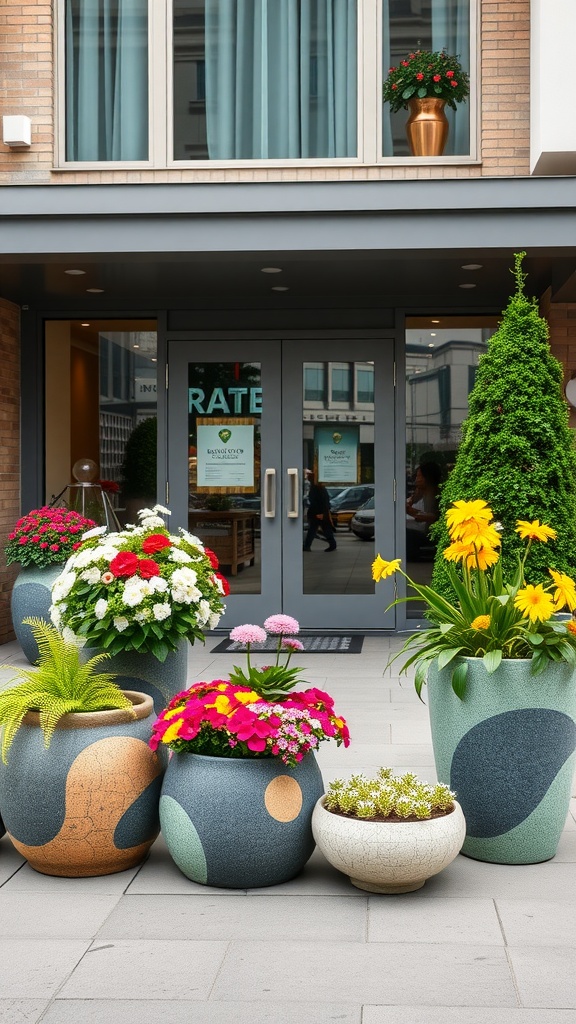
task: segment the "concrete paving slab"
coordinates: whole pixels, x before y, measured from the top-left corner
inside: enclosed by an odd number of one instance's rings
[[[563,900],[530,899],[516,900],[497,899],[496,905],[507,944],[511,946],[547,946],[576,947],[576,898],[567,894]],[[576,969],[576,953],[573,960]]]
[[[286,936],[298,934],[302,940],[364,942],[366,937],[367,910],[368,900],[342,896],[338,898],[311,896],[306,899],[306,913],[302,914],[302,897],[274,895],[271,889],[271,895],[240,895],[140,896],[124,896],[97,933],[97,939],[171,939],[240,940],[277,939],[279,935]]]
[[[368,942],[386,942],[459,943],[504,945],[504,939],[493,901],[489,899],[431,898],[421,890],[414,893],[408,893],[400,897],[370,897],[368,904]]]
[[[207,1000],[212,990],[227,947],[226,941],[196,942],[180,940],[116,940],[112,942],[94,942],[70,978],[59,991],[59,998],[84,999],[88,998],[130,1000],[143,999],[166,1000]]]
[[[24,999],[6,999],[0,998],[0,1024],[37,1024],[48,1002],[47,1000]]]
[[[4,835],[0,842],[0,886],[2,886],[20,870],[26,862],[24,858],[16,851],[8,836]]]
[[[574,891],[574,867],[569,863],[561,863],[554,860],[534,865],[502,865],[479,862],[460,854],[445,870],[426,882],[426,896],[433,896],[489,898],[532,898],[535,892],[542,899],[556,899],[561,892],[571,895]]]
[[[204,1003],[188,1000],[179,1001],[147,1000],[64,1000],[60,999],[53,1002],[42,1020],[42,1024],[157,1024],[164,1021],[174,1024],[243,1024],[303,1024],[301,1004],[291,1005],[254,1002],[246,1003],[230,1002]],[[340,1003],[314,1004],[307,1002],[305,1018],[306,1024],[361,1024],[362,1007],[343,1007]],[[34,1024],[24,1018],[4,1022],[0,1014],[0,1024]]]
[[[78,895],[72,900],[69,894],[48,892],[39,899],[37,894],[17,892],[2,888],[0,892],[0,937],[75,939],[80,938],[88,940],[93,938],[113,910],[117,902],[117,897],[97,895]]]
[[[508,1007],[504,1009],[485,1007],[445,1007],[363,1006],[362,1024],[573,1024],[573,1010],[544,1010]]]
[[[298,895],[307,897],[314,896],[337,896],[341,895],[363,899],[367,894],[351,884],[348,877],[335,869],[329,864],[320,851],[316,848],[303,870],[296,878],[277,886],[261,888],[254,888],[247,891],[249,896],[260,895],[274,895],[285,896]]]
[[[312,990],[316,1001],[333,999],[335,983],[343,1004],[371,1003],[440,1005],[517,1006],[515,990],[504,949],[483,945],[392,943],[340,943],[319,944],[286,940],[282,945],[282,956],[271,957],[269,942],[232,942],[216,981],[211,998],[218,1000],[284,1000],[305,1004]]]
[[[570,815],[568,819],[564,830],[561,836],[557,852],[554,858],[555,862],[569,863],[576,864],[576,828],[573,827],[573,820]]]
[[[184,875],[172,860],[163,837],[160,835],[152,847],[148,858],[126,888],[127,894],[178,894],[187,895],[192,894],[244,892],[244,890],[232,890],[209,887],[193,882]]]
[[[517,947],[509,947],[509,957],[516,981],[521,1004],[528,1007],[557,1008],[576,1010],[576,974],[575,970],[576,958],[573,947],[568,948],[537,946],[539,947]]]
[[[66,893],[69,897],[73,894],[82,895],[82,894],[121,895],[135,876],[138,868],[103,876],[94,876],[83,878],[64,878],[46,875],[37,872],[26,863],[17,873],[12,875],[5,883],[5,890],[42,894],[53,893]]]
[[[4,999],[22,1000],[27,999],[43,999],[47,1001],[55,995],[61,985],[72,972],[89,946],[89,942],[80,940],[55,939],[3,938],[0,942],[0,992]]]

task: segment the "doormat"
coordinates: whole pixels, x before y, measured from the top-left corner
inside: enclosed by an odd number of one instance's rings
[[[342,634],[340,635],[313,635],[305,636],[299,635],[298,639],[303,646],[306,653],[336,654],[361,653],[364,639],[363,635]],[[246,652],[246,647],[238,642],[227,639],[220,642],[216,647],[212,649],[211,653],[242,653]],[[255,643],[250,645],[250,652],[277,652],[277,637],[270,637],[262,643]]]

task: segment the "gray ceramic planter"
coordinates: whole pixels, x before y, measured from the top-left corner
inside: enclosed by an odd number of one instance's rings
[[[565,663],[551,663],[541,675],[531,676],[529,660],[504,660],[494,674],[488,675],[481,659],[470,658],[466,694],[462,701],[452,692],[449,669],[438,671],[436,662],[430,668],[427,690],[437,777],[455,791],[466,818],[467,833],[462,852],[479,860],[515,864],[540,862],[554,857],[569,808],[576,742],[576,675]]]
[[[158,805],[164,764],[148,747],[153,713],[152,699],[145,694],[129,693],[138,717],[134,720],[124,709],[65,715],[58,724],[48,749],[44,748],[38,713],[28,712],[9,750],[7,766],[0,761],[0,808],[6,829],[14,845],[36,871],[49,875],[73,877],[109,874],[127,869],[141,862],[159,831]]]
[[[171,756],[163,783],[160,804],[161,829],[173,859],[183,873],[194,881],[211,886],[240,889],[274,885],[287,881],[301,871],[314,849],[311,821],[314,806],[323,792],[322,777],[313,753],[308,753],[296,768],[288,768],[278,758],[232,759],[182,753]]]
[[[29,626],[23,624],[23,618],[34,617],[50,622],[51,586],[63,570],[63,563],[44,567],[22,567],[14,583],[11,596],[11,613],[14,631],[25,656],[31,664],[36,664],[39,657],[38,647]]]
[[[186,689],[187,679],[187,663],[189,644],[188,639],[182,639],[176,651],[169,653],[165,661],[161,663],[152,653],[121,652],[102,662],[96,671],[116,673],[114,681],[121,689],[132,690],[148,694],[152,697],[156,716],[164,709],[172,696]],[[81,660],[86,660],[101,652],[98,648],[84,647],[81,652]]]

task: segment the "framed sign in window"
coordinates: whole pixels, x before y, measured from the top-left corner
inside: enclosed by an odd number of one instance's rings
[[[247,417],[202,417],[196,419],[197,448],[197,491],[201,493],[223,494],[243,492],[254,493],[259,489],[255,471],[255,419]]]

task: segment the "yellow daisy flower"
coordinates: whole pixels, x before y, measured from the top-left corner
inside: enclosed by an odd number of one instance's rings
[[[249,704],[256,703],[262,700],[262,696],[254,691],[245,692],[241,691],[235,691],[234,696],[240,703],[245,704]]]
[[[527,615],[531,622],[538,621],[547,621],[555,611],[553,598],[544,588],[542,584],[535,585],[528,585],[517,593],[514,603],[517,608],[525,615]]]
[[[538,519],[531,522],[522,520],[517,520],[516,532],[518,532],[522,540],[531,539],[546,542],[550,539],[555,539],[557,536],[557,532],[548,526],[540,523]]]
[[[475,552],[472,544],[466,543],[459,541],[455,541],[445,549],[443,553],[444,559],[448,561],[464,561],[469,556]]]
[[[572,635],[576,635],[576,624],[573,620],[569,620],[566,625],[568,630]]]
[[[493,518],[493,514],[487,503],[481,500],[474,500],[470,501],[459,500],[452,503],[453,507],[446,511],[446,520],[451,539],[456,540],[461,540],[463,530],[471,524],[475,524],[477,528],[482,524],[487,524]]]
[[[549,568],[549,572],[555,584],[555,588],[553,595],[555,606],[557,611],[565,607],[572,611],[576,608],[576,583],[570,577],[565,574]]]
[[[492,525],[481,522],[471,522],[462,526],[460,535],[458,539],[464,543],[469,544],[473,544],[477,547],[489,547],[493,548],[501,546],[501,539],[499,531]]]
[[[181,717],[174,721],[173,721],[166,731],[162,737],[162,741],[164,744],[168,744],[172,741],[178,738],[180,726],[183,724],[183,718]]]
[[[389,561],[385,560],[378,554],[372,565],[372,579],[377,582],[388,577],[393,575],[398,569],[401,563],[401,559],[394,559]]]
[[[498,561],[499,557],[499,553],[489,546],[474,546],[475,551],[467,557],[466,561],[469,568],[478,568],[484,571]]]
[[[471,624],[471,628],[475,630],[488,630],[490,626],[490,615],[479,615],[473,620]]]

